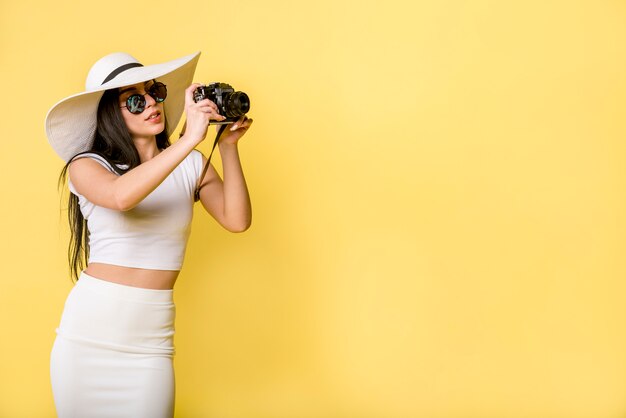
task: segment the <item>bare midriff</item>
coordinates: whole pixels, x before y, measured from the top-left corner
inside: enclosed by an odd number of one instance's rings
[[[90,263],[85,271],[86,274],[95,278],[115,283],[129,286],[149,289],[168,290],[173,288],[180,271],[166,270],[156,270],[126,267],[101,263]]]

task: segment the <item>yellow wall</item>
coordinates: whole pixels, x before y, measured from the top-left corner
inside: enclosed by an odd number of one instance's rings
[[[35,1],[1,1],[0,10],[2,220],[0,314],[0,417],[53,417],[47,358],[65,298],[71,286],[65,262],[68,233],[55,182],[62,165],[47,143],[42,124],[48,108],[63,97],[81,91],[88,67],[103,54],[124,49],[149,65],[202,50],[196,81],[226,81],[250,94],[255,124],[240,146],[255,209],[253,228],[242,236],[222,232],[211,218],[197,209],[185,267],[177,285],[177,417],[256,418],[616,418],[626,416],[626,265],[622,259],[626,244],[626,2],[599,0],[287,1]]]

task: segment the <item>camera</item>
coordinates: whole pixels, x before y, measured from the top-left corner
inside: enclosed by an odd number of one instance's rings
[[[236,121],[250,110],[250,101],[248,95],[242,91],[237,91],[229,84],[219,82],[215,82],[207,85],[197,87],[193,92],[194,101],[198,102],[205,99],[209,99],[217,105],[219,114],[227,118],[222,121],[211,121],[211,124],[228,124]]]

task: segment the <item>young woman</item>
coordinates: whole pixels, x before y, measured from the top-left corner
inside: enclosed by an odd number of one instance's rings
[[[194,148],[206,138],[209,123],[223,121],[216,104],[207,99],[195,103],[192,92],[200,85],[191,84],[199,53],[161,64],[143,66],[127,53],[115,53],[104,57],[94,64],[87,77],[86,91],[69,97],[54,105],[46,117],[47,136],[54,150],[67,162],[61,174],[61,181],[69,175],[70,197],[68,211],[72,234],[69,253],[70,267],[77,281],[67,299],[51,355],[51,381],[58,417],[172,417],[174,408],[174,375],[172,366],[174,323],[173,288],[182,265],[193,212],[194,196],[223,227],[232,232],[246,231],[251,221],[251,205],[238,153],[238,142],[253,121],[244,116],[228,126],[220,137],[219,147],[223,165],[223,181],[211,165],[205,172],[206,158]],[[186,116],[185,133],[171,145],[168,138],[184,112]]]

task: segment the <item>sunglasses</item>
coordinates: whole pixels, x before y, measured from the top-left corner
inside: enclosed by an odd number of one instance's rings
[[[146,93],[144,94],[133,94],[126,99],[126,106],[120,106],[122,107],[126,107],[129,112],[133,114],[140,114],[145,110],[146,104],[145,94],[150,95],[157,103],[163,103],[167,96],[167,90],[166,85],[160,82],[154,82],[148,89]]]

